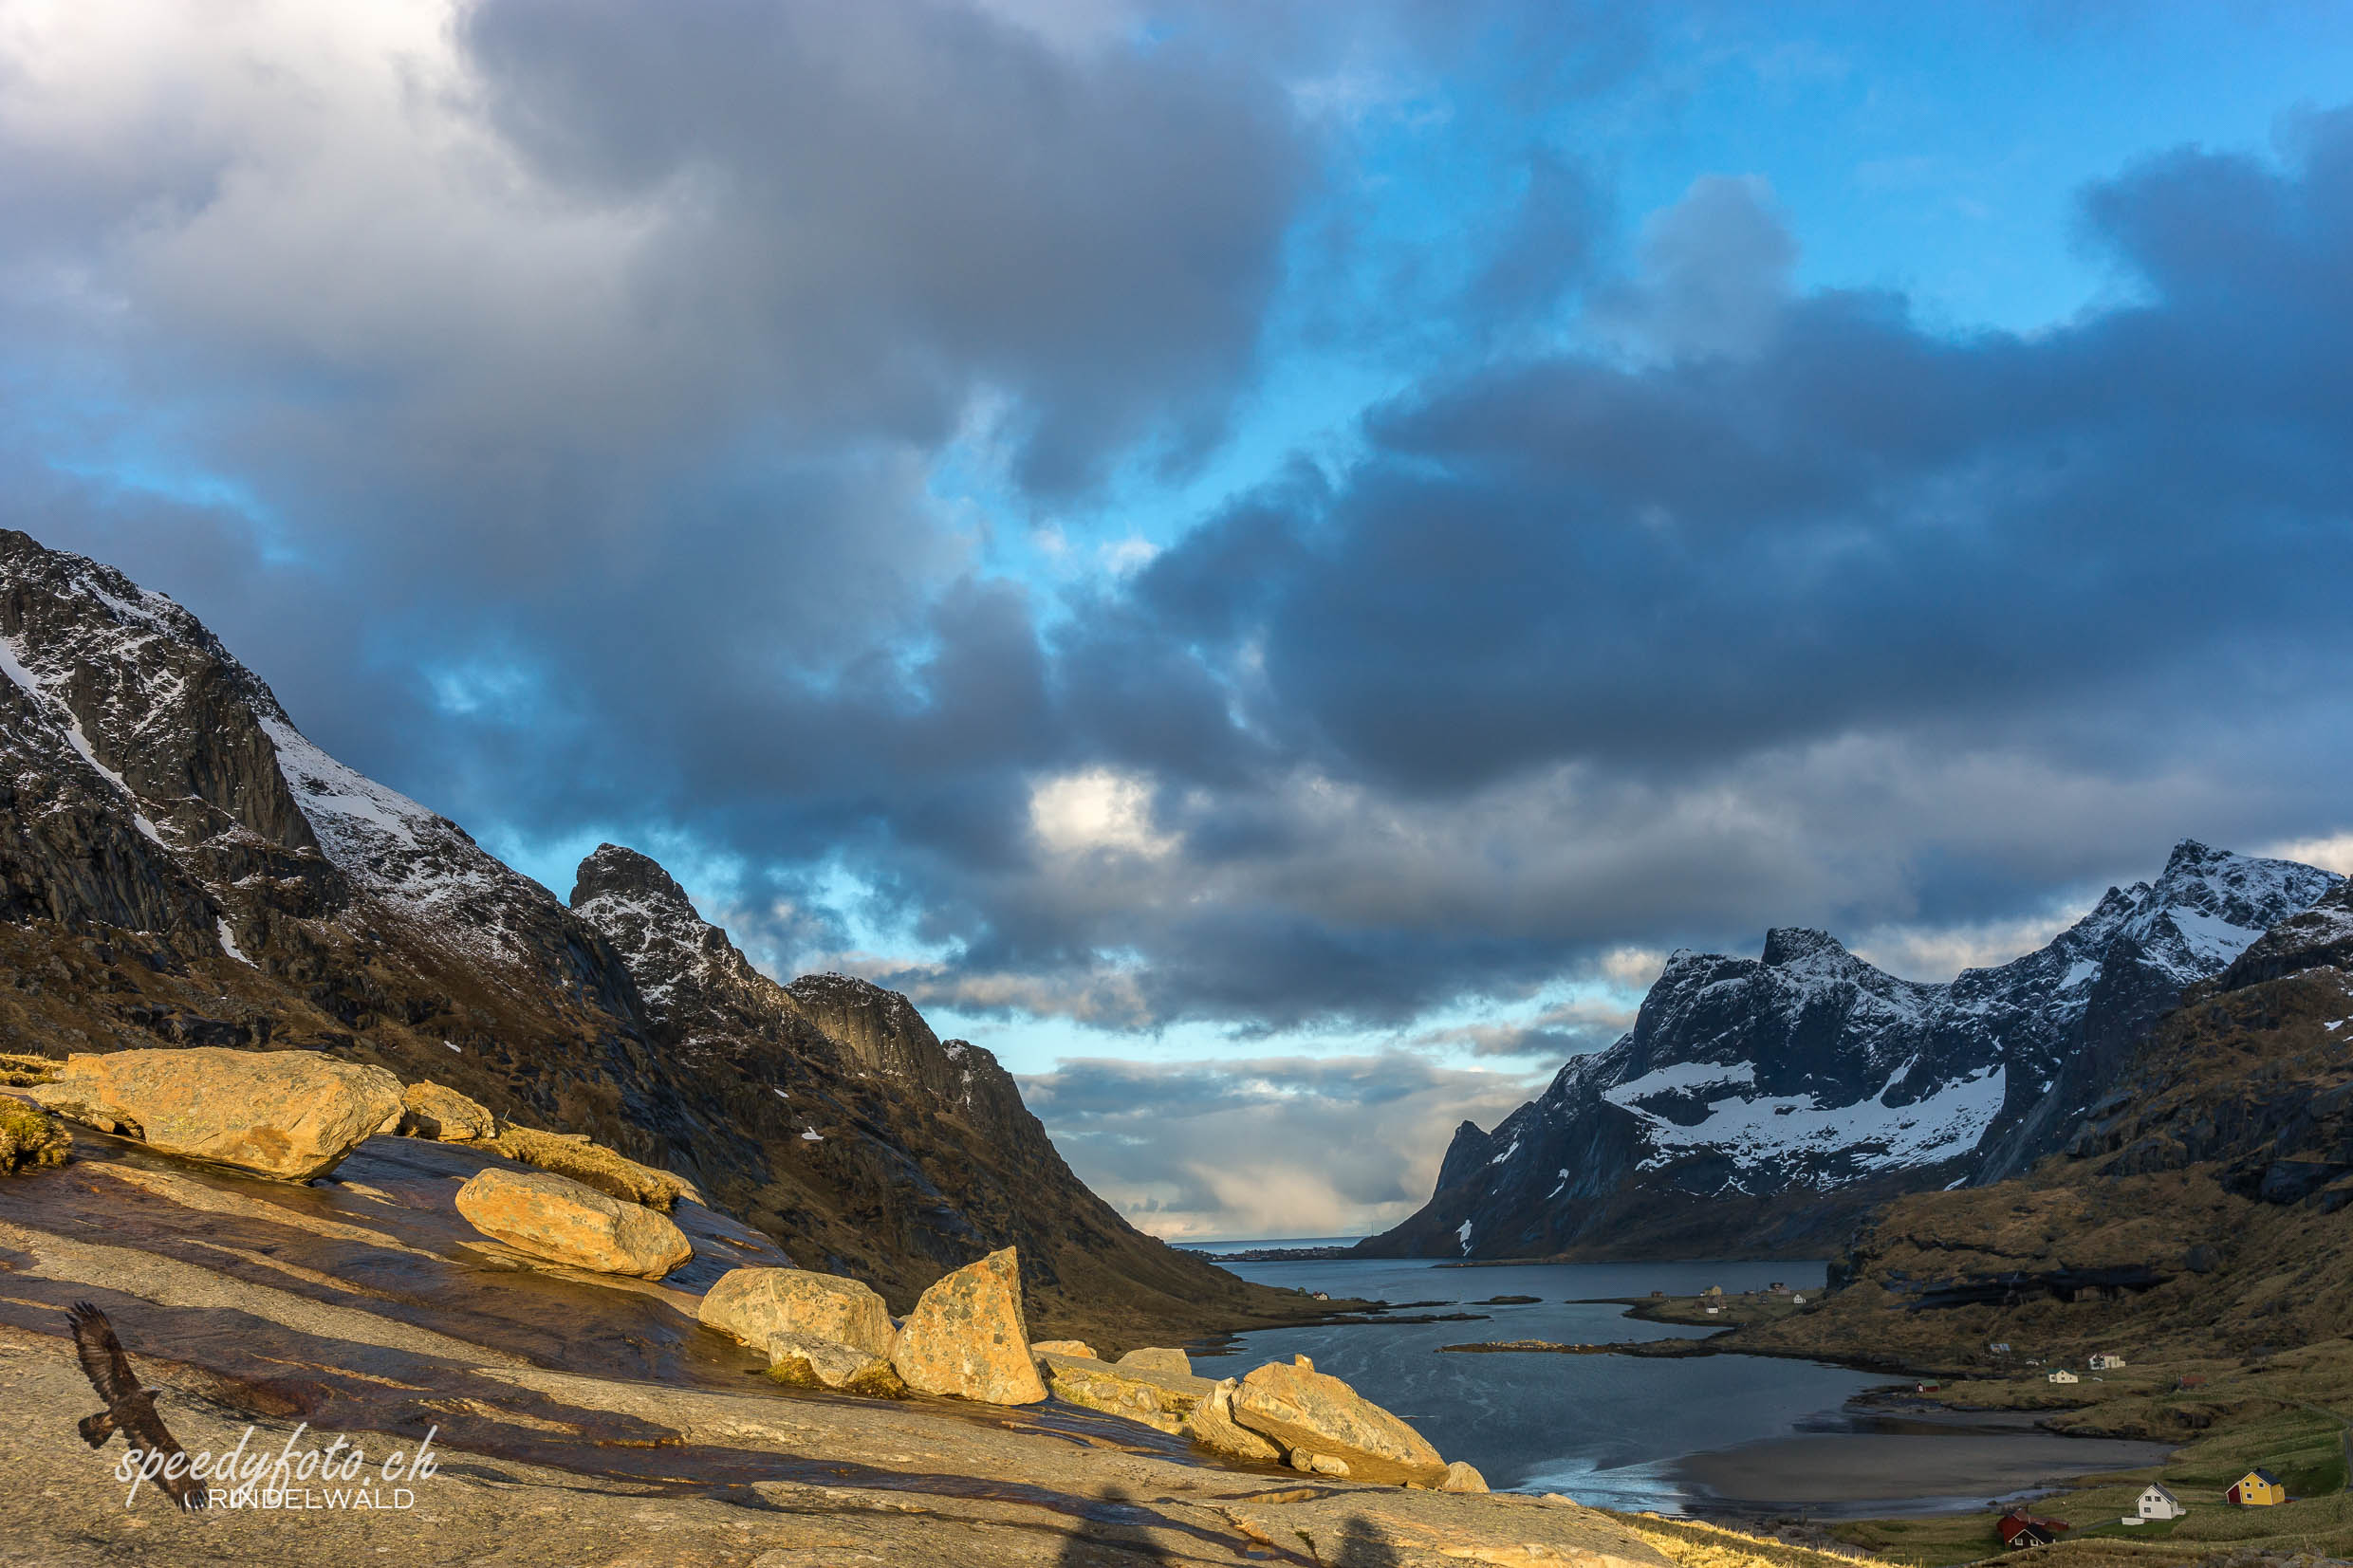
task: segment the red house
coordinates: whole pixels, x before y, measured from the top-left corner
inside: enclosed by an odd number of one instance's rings
[[[1997,1523],[1997,1530],[2006,1547],[2015,1549],[2050,1544],[2071,1526],[2064,1522],[2034,1517],[2018,1508],[2004,1516]]]

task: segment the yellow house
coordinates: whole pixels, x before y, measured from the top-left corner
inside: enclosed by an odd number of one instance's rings
[[[2277,1479],[2265,1470],[2259,1468],[2249,1471],[2226,1491],[2226,1500],[2233,1504],[2242,1506],[2262,1506],[2276,1505],[2288,1501],[2284,1487]]]

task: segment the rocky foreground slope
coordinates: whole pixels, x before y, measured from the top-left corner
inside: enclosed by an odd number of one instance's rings
[[[947,1270],[1008,1245],[1020,1246],[1034,1309],[1045,1326],[1124,1344],[1301,1316],[1298,1299],[1254,1286],[1132,1229],[1073,1176],[987,1051],[936,1038],[904,998],[838,975],[777,985],[756,972],[652,860],[608,845],[584,862],[570,907],[485,852],[457,825],[335,761],[305,738],[264,683],[183,608],[104,566],[6,530],[0,533],[0,1048],[49,1056],[165,1045],[299,1048],[449,1084],[521,1127],[583,1135],[684,1177],[808,1264],[870,1278],[898,1310]]]
[[[2237,856],[2184,840],[2155,881],[2109,891],[2095,910],[2035,953],[1936,986],[1899,980],[1848,952],[1826,932],[1788,928],[1769,932],[1761,959],[1677,951],[1645,999],[1633,1028],[1608,1050],[1567,1062],[1546,1092],[1487,1133],[1466,1122],[1448,1150],[1431,1202],[1401,1225],[1358,1248],[1367,1255],[1494,1258],[1555,1255],[1822,1256],[1872,1207],[1908,1192],[2002,1181],[2064,1145],[2085,1114],[2113,1097],[2136,1046],[2189,988],[2219,975],[2260,939],[2342,884],[2332,873],[2291,862]]]
[[[308,1186],[182,1162],[83,1128],[71,1163],[0,1179],[0,1470],[9,1480],[4,1557],[28,1568],[140,1562],[333,1565],[385,1561],[535,1568],[843,1568],[857,1564],[1302,1564],[1432,1568],[1465,1562],[1670,1568],[1632,1524],[1564,1502],[1372,1485],[1267,1466],[1222,1464],[1181,1437],[1057,1399],[1014,1409],[938,1397],[862,1398],[782,1386],[763,1373],[769,1357],[696,1320],[713,1284],[784,1260],[760,1233],[684,1198],[672,1210],[692,1255],[659,1282],[570,1269],[486,1238],[460,1214],[457,1194],[510,1166],[487,1148],[375,1135]],[[74,1432],[96,1401],[66,1337],[66,1306],[91,1301],[110,1319],[184,1450],[250,1455],[362,1450],[353,1471],[284,1477],[292,1505],[180,1513],[151,1486],[127,1506],[120,1443],[94,1452]],[[432,1474],[384,1476],[388,1458],[410,1465],[428,1443],[439,1460]],[[1714,1539],[1707,1563],[1753,1563]]]

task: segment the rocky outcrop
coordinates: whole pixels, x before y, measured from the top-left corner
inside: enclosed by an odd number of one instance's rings
[[[1117,1360],[1120,1366],[1188,1377],[1194,1375],[1190,1358],[1182,1350],[1156,1347],[1142,1347],[1127,1352]]]
[[[529,1255],[588,1271],[658,1280],[689,1260],[693,1248],[676,1224],[651,1209],[617,1199],[565,1177],[543,1171],[511,1172],[492,1168],[482,1171],[460,1189],[454,1200],[458,1210],[477,1230]]]
[[[410,1134],[448,1142],[488,1141],[497,1135],[496,1116],[475,1100],[443,1085],[429,1080],[404,1086],[401,1098],[405,1111],[401,1128]]]
[[[941,1279],[923,1293],[899,1331],[890,1356],[892,1368],[911,1390],[999,1405],[1026,1405],[1047,1397],[1028,1340],[1016,1255],[1010,1248],[993,1253]]]
[[[1084,1341],[1068,1339],[1032,1341],[1033,1354],[1043,1356],[1050,1354],[1078,1357],[1090,1360],[1098,1359],[1094,1349]]]
[[[732,1269],[708,1290],[697,1308],[698,1320],[750,1345],[767,1346],[781,1335],[810,1338],[848,1348],[875,1360],[888,1360],[895,1332],[885,1302],[871,1288],[857,1281],[798,1269],[761,1267]]]
[[[54,1081],[26,1091],[38,1102],[75,1120],[138,1136],[158,1152],[229,1165],[283,1180],[306,1181],[330,1171],[359,1143],[402,1113],[400,1083],[384,1070],[292,1052],[254,1053],[214,1047],[70,1056]]]
[[[1904,1192],[2004,1179],[2064,1145],[2089,1109],[2116,1087],[2137,1043],[2191,986],[2214,978],[2278,923],[2309,909],[2340,880],[2316,867],[2227,854],[2185,839],[2155,881],[2111,890],[2093,912],[2035,953],[1936,986],[1899,980],[1852,954],[1825,932],[1787,928],[1768,932],[1761,958],[1676,952],[1643,1002],[1632,1029],[1609,1049],[1566,1063],[1545,1093],[1486,1134],[1468,1122],[1457,1130],[1429,1204],[1400,1226],[1357,1248],[1368,1255],[1544,1256],[1574,1249],[1672,1255],[1822,1256],[1871,1208]]]
[[[1284,1449],[1296,1468],[1383,1484],[1410,1483],[1436,1486],[1445,1479],[1448,1467],[1436,1449],[1406,1422],[1362,1397],[1342,1380],[1314,1371],[1304,1357],[1294,1364],[1269,1363],[1243,1377],[1230,1398],[1232,1421],[1267,1438]],[[1318,1458],[1336,1459],[1346,1467],[1338,1471],[1314,1464]]]
[[[2224,989],[2237,989],[2322,967],[2353,970],[2353,880],[2341,882],[2309,910],[2277,923],[2233,962],[2223,980]]]

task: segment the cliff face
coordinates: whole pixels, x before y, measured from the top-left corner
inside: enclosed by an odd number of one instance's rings
[[[584,863],[572,908],[482,850],[455,824],[339,763],[305,738],[267,687],[183,608],[98,563],[0,531],[0,1048],[51,1055],[170,1043],[310,1048],[453,1085],[524,1125],[585,1134],[641,1161],[676,1170],[781,1241],[803,1263],[867,1277],[901,1310],[937,1275],[1010,1242],[1020,1245],[1041,1321],[1122,1337],[1186,1334],[1296,1313],[1297,1305],[1135,1232],[1069,1172],[989,1052],[936,1038],[904,997],[835,975],[779,985],[759,973],[651,859],[609,845]]]
[[[2086,1110],[2113,1089],[2136,1044],[2191,984],[2214,977],[2275,924],[2310,907],[2339,880],[2313,867],[2228,854],[2185,840],[2156,881],[2110,891],[2097,908],[2046,947],[1997,968],[1968,970],[1945,986],[1902,981],[1852,955],[1825,932],[1784,928],[1768,932],[1760,959],[1676,952],[1644,1001],[1632,1030],[1607,1050],[1566,1063],[1545,1093],[1485,1134],[1470,1123],[1458,1130],[1429,1205],[1361,1250],[1377,1255],[1532,1256],[1566,1251],[1821,1256],[1868,1208],[1907,1190],[2003,1180],[2062,1145]]]
[[[2024,1176],[1979,1189],[1915,1193],[1893,1203],[1856,1232],[1832,1270],[1836,1288],[1817,1310],[1741,1337],[1764,1349],[1843,1347],[1964,1371],[2000,1360],[1986,1346],[2000,1341],[2037,1356],[2111,1347],[2236,1357],[2258,1346],[2288,1347],[2340,1338],[2353,1287],[2353,979],[2312,936],[2319,923],[2299,916],[2279,926],[2251,962],[2192,990],[2184,1005],[2158,1022],[2108,1095],[2070,1131],[2065,1147]]]

